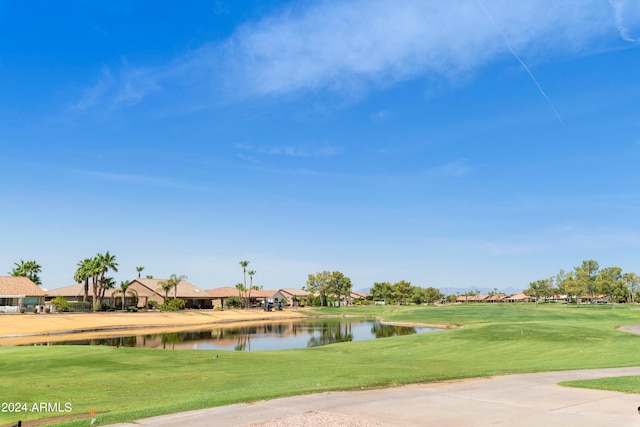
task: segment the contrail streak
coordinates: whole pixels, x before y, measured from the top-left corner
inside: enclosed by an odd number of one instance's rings
[[[503,32],[500,30],[492,16],[483,4],[482,0],[478,0],[478,3],[485,13],[496,30],[502,37],[511,53],[523,67],[537,87],[542,96],[544,97],[556,116],[560,123],[564,125],[563,121],[550,99],[546,94],[537,80],[523,60],[517,55],[509,41]]]

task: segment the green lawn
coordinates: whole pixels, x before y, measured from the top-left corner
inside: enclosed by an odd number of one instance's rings
[[[22,347],[0,347],[0,402],[52,402],[71,403],[74,414],[88,414],[94,407],[100,424],[128,421],[143,417],[219,405],[331,390],[340,390],[515,373],[636,365],[640,336],[616,331],[616,326],[640,323],[640,312],[619,305],[615,310],[607,307],[517,304],[492,305],[484,304],[467,304],[446,307],[356,307],[317,310],[315,314],[338,314],[377,316],[389,321],[404,321],[457,324],[465,327],[447,331],[331,345],[324,347],[282,351],[248,352],[144,349],[82,346]],[[0,424],[52,416],[48,414],[30,412],[21,414],[0,413]],[[64,425],[87,425],[87,419],[68,422]]]
[[[615,377],[586,380],[581,380],[561,382],[560,385],[571,387],[595,389],[621,392],[628,393],[640,393],[640,376],[625,376],[621,377]]]

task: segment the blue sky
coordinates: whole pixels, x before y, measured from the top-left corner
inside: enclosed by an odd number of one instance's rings
[[[525,289],[529,282],[571,269],[586,258],[629,271],[640,271],[640,168],[640,2],[619,0],[511,1],[340,1],[189,1],[182,4],[147,1],[0,2],[0,177],[3,206],[1,211],[0,268],[7,273],[19,259],[34,259],[42,265],[43,286],[50,289],[70,285],[77,261],[108,250],[118,257],[117,281],[132,278],[138,265],[158,279],[181,273],[203,289],[233,285],[242,280],[241,259],[257,271],[254,282],[268,289],[303,286],[309,273],[340,269],[361,289],[380,281],[410,280],[414,285],[470,289]]]

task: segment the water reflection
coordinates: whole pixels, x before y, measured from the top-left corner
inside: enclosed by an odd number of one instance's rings
[[[441,329],[388,325],[372,320],[321,319],[323,320],[309,320],[266,323],[257,325],[245,325],[237,327],[219,327],[203,330],[105,338],[56,342],[48,343],[43,345],[100,345],[171,349],[235,350],[240,351],[277,350],[321,346],[336,343],[382,338],[426,332],[438,331]]]

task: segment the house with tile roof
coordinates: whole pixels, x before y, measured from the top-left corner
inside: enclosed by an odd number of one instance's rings
[[[221,287],[206,291],[213,297],[213,306],[220,305],[225,307],[225,300],[231,297],[239,297],[243,302],[249,293],[247,292],[240,292],[236,287]],[[272,290],[253,289],[250,293],[250,307],[263,307],[265,300],[272,300],[274,295],[278,291]]]
[[[212,303],[214,307],[218,305],[225,307],[225,300],[231,297],[235,297],[244,298],[244,294],[240,292],[237,288],[233,287],[222,287],[218,288],[205,291],[213,298]]]
[[[155,279],[137,278],[130,281],[127,293],[125,306],[136,306],[139,308],[149,307],[149,303],[153,301],[157,305],[161,305],[164,301],[164,297],[165,293],[160,284],[163,280]],[[211,302],[212,298],[210,294],[187,281],[183,280],[178,285],[175,293],[177,298],[185,301],[185,308],[212,308]],[[46,292],[47,301],[59,296],[63,297],[69,302],[78,302],[84,300],[84,284],[80,283],[52,290]],[[108,302],[111,307],[119,309],[122,305],[122,295],[118,288],[105,290],[103,301]],[[93,294],[93,287],[90,283],[88,291],[88,300],[91,301]],[[169,299],[175,297],[173,288],[168,295]]]
[[[300,289],[282,288],[276,292],[273,296],[274,301],[284,301],[287,305],[296,307],[297,306],[303,305],[307,298],[310,293],[307,291]]]
[[[49,301],[56,297],[62,297],[69,302],[80,302],[84,301],[84,283],[77,283],[72,285],[71,285],[46,291],[45,300]],[[93,287],[91,283],[89,283],[87,295],[87,301],[91,303],[93,296]],[[109,300],[116,289],[107,289],[105,292],[105,301]]]
[[[32,310],[37,307],[43,307],[44,303],[45,291],[28,278],[21,276],[0,276],[0,312],[18,312],[23,308],[26,310]]]
[[[185,303],[185,308],[194,308],[211,309],[214,297],[207,291],[199,288],[186,280],[182,280],[178,284],[176,288],[169,291],[168,298],[173,298],[182,299]],[[159,305],[164,302],[165,293],[160,284],[165,280],[159,279],[137,278],[130,281],[130,285],[129,289],[136,291],[138,298],[138,307],[147,307],[150,301],[154,301]]]
[[[524,294],[525,293],[519,293],[506,298],[505,299],[506,302],[531,302],[535,300],[536,299],[532,297]]]

